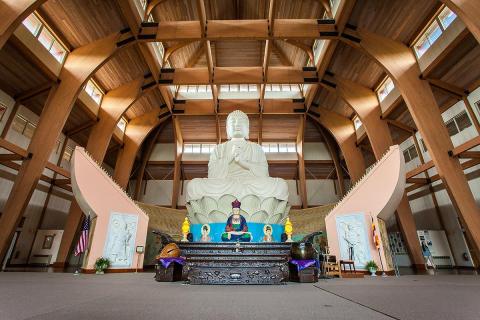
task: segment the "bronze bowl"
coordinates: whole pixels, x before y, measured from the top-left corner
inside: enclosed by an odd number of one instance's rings
[[[316,251],[311,243],[306,243],[303,242],[299,243],[292,243],[291,250],[291,255],[292,259],[297,260],[308,260],[315,259],[316,257]]]

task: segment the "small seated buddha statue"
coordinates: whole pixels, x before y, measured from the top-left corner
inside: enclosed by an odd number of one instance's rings
[[[248,230],[246,219],[240,214],[240,210],[241,204],[237,199],[232,204],[232,215],[228,218],[224,233],[222,233],[221,237],[222,241],[227,242],[251,242],[251,234]]]

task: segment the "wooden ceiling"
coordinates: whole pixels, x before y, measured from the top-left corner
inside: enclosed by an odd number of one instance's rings
[[[119,6],[120,0],[48,0],[39,10],[49,24],[61,37],[70,49],[74,49],[127,27],[128,23]],[[348,22],[352,24],[400,41],[408,45],[440,5],[438,0],[357,0]],[[13,42],[9,41],[0,52],[0,88],[12,95],[17,95],[53,80]],[[467,87],[480,78],[480,45],[471,35],[467,35],[442,61],[431,73],[431,77],[462,87]],[[382,69],[368,57],[346,45],[339,43],[328,66],[328,70],[373,89],[385,75]],[[106,92],[150,71],[138,46],[133,46],[120,52],[95,73],[94,78]],[[265,47],[265,41],[211,41],[213,64],[218,67],[239,66],[262,66]],[[205,0],[207,19],[267,19],[269,0]],[[216,129],[217,121],[214,116],[199,116],[185,115],[180,117],[181,129],[186,141],[217,141]],[[297,135],[298,115],[263,116],[262,127],[262,137],[264,141],[273,140],[293,141]],[[325,12],[319,0],[276,0],[275,18],[321,18]],[[193,0],[165,0],[154,9],[153,16],[156,21],[198,20],[197,2]],[[306,66],[308,55],[297,46],[282,40],[274,40],[269,66]],[[207,66],[204,46],[199,41],[186,44],[172,54],[169,61],[173,67],[192,67]],[[131,119],[160,106],[164,101],[155,89],[142,97],[127,111],[126,116]],[[349,117],[353,117],[353,111],[333,93],[319,89],[314,101],[321,106]],[[402,103],[389,117],[411,127],[415,126],[406,106]],[[83,109],[75,107],[63,131],[82,125],[89,118],[80,114]],[[322,138],[315,126],[307,122],[305,140],[318,142]],[[39,113],[46,97],[45,93],[28,102],[27,106]],[[251,140],[257,139],[260,126],[258,116],[251,115]],[[167,125],[159,137],[159,141],[173,141],[172,125]],[[439,105],[446,105],[451,97],[440,90],[434,90]],[[221,139],[226,140],[223,115],[218,120]],[[392,132],[397,139],[405,135],[396,128],[392,128]],[[78,141],[86,140],[88,130],[79,135]],[[168,42],[164,44],[167,49],[180,43]],[[304,40],[303,44],[311,47],[314,40]]]

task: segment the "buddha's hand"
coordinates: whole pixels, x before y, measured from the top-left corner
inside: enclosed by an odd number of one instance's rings
[[[232,161],[239,162],[240,160],[240,147],[235,145],[232,146],[231,157],[230,162]]]

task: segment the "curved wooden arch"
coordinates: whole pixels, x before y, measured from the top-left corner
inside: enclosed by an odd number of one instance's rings
[[[8,199],[5,204],[4,213],[0,219],[0,260],[4,257],[14,231],[20,220],[24,209],[27,206],[34,189],[44,169],[50,155],[77,98],[83,86],[92,75],[118,51],[117,42],[120,37],[120,33],[116,33],[74,50],[69,54],[59,75],[60,83],[51,93],[48,97],[37,127],[28,147],[27,152],[32,155],[28,161],[24,161],[19,170]]]
[[[363,156],[356,144],[356,133],[353,124],[351,120],[336,113],[320,107],[314,111],[318,113],[319,117],[313,115],[309,113],[310,117],[319,123],[333,135],[339,146],[345,159],[352,183],[359,180],[363,175],[365,171],[365,164]]]
[[[0,12],[2,13],[2,17],[0,20],[0,50],[16,29],[21,23],[25,19],[39,7],[48,0],[2,0],[0,3]]]
[[[480,254],[480,212],[458,158],[448,156],[453,149],[453,145],[440,113],[439,109],[428,81],[421,79],[421,72],[413,51],[402,43],[393,40],[359,28],[355,30],[351,29],[346,30],[347,36],[343,33],[341,39],[351,46],[361,50],[372,58],[389,74],[402,95],[410,113],[418,128],[423,138],[438,172],[454,205],[457,209],[460,217],[467,230],[467,234],[473,246],[473,259],[478,261]]]
[[[157,6],[161,4],[162,3],[166,2],[168,0],[152,0],[150,1],[149,1],[145,10],[144,19],[144,21],[147,21],[150,15],[155,8]]]
[[[440,0],[443,2],[458,16],[459,16],[473,35],[474,35],[478,42],[480,42],[480,21],[478,17],[480,16],[480,1],[476,0]]]
[[[172,55],[178,50],[186,46],[195,42],[197,42],[192,40],[193,41],[187,41],[181,42],[173,46],[166,49],[163,59],[162,64],[163,67],[165,64]]]
[[[333,78],[336,84],[335,89],[334,87],[322,84],[327,89],[333,92],[343,99],[359,117],[365,128],[376,159],[380,159],[383,155],[393,143],[387,122],[381,119],[381,110],[377,96],[372,90],[350,80],[334,75]]]
[[[310,59],[310,61],[311,61],[313,65],[315,62],[314,54],[312,48],[305,44],[295,40],[285,39],[284,42],[285,42],[300,49],[306,53]]]
[[[124,144],[117,157],[114,174],[114,180],[124,189],[127,187],[130,176],[137,153],[143,142],[150,132],[160,124],[170,117],[164,117],[160,120],[161,111],[160,109],[156,109],[131,120],[127,126],[125,131]]]

